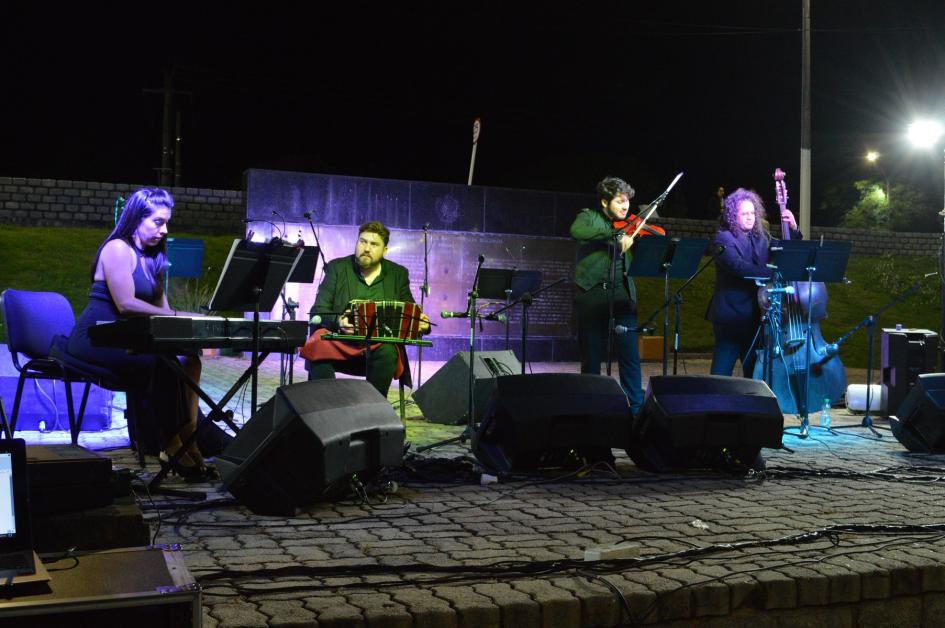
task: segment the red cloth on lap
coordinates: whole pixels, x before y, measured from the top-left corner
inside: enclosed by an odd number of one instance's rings
[[[344,361],[363,356],[365,352],[363,343],[350,342],[335,340],[326,340],[321,338],[330,331],[323,328],[315,331],[309,338],[300,351],[300,355],[307,360],[314,361]],[[397,350],[397,365],[393,379],[399,379],[404,371],[403,352]],[[380,347],[381,343],[375,343],[370,346],[372,351]]]

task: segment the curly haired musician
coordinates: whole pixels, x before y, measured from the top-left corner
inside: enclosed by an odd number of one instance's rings
[[[325,330],[351,335],[354,331],[349,316],[348,306],[352,300],[415,302],[409,286],[408,269],[385,258],[391,232],[377,220],[360,225],[354,254],[328,261],[310,315]],[[399,379],[406,385],[410,386],[410,372],[405,367],[406,361],[402,345],[381,343],[373,345],[370,352],[369,363],[365,363],[364,347],[360,344],[316,338],[323,333],[316,332],[303,351],[310,380],[334,378],[336,371],[352,374],[367,374],[368,381],[386,398],[393,378]],[[424,313],[421,317],[420,332],[427,333],[430,329],[429,319]]]
[[[724,246],[724,250],[715,260],[716,275],[714,292],[705,316],[713,325],[715,343],[710,374],[731,376],[736,362],[740,360],[744,377],[752,377],[756,355],[752,349],[761,315],[757,297],[758,288],[750,277],[771,277],[768,267],[770,235],[763,202],[756,192],[740,188],[726,197],[724,210],[721,216],[721,225],[712,245]],[[785,208],[781,218],[796,236],[800,237],[793,213]]]

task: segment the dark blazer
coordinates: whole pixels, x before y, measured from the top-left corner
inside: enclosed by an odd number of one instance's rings
[[[705,318],[713,323],[726,324],[740,323],[755,324],[760,318],[760,308],[757,301],[757,287],[752,280],[746,280],[745,277],[770,277],[773,273],[767,267],[770,239],[756,236],[750,240],[748,236],[741,233],[737,235],[725,228],[717,232],[713,242],[713,246],[725,246],[724,250],[715,260],[716,271],[714,292],[706,313]]]
[[[337,333],[339,316],[347,307],[357,290],[357,284],[361,281],[358,277],[359,271],[354,254],[329,261],[325,268],[324,278],[318,288],[315,301],[310,311],[310,317],[317,314],[322,317],[321,325]],[[382,283],[384,299],[408,302],[416,302],[410,290],[408,268],[382,258]]]

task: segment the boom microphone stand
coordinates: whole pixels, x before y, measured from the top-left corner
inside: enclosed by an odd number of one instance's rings
[[[428,445],[417,449],[419,453],[444,445],[456,442],[464,443],[474,437],[476,428],[474,391],[475,387],[475,329],[477,317],[476,302],[478,298],[478,288],[480,273],[485,259],[484,255],[480,254],[472,288],[468,295],[467,308],[465,312],[443,312],[442,317],[447,318],[468,318],[470,323],[469,348],[469,367],[467,409],[467,426],[459,436]]]
[[[876,430],[870,415],[871,409],[872,374],[874,338],[876,324],[879,316],[889,309],[917,292],[925,280],[939,274],[935,272],[925,274],[909,288],[892,299],[878,310],[868,315],[844,335],[837,339],[833,344],[826,347],[827,355],[818,363],[821,364],[831,359],[836,355],[840,345],[850,338],[859,329],[866,326],[868,331],[868,355],[866,385],[866,406],[865,415],[860,425],[833,426],[831,430],[843,429],[857,427],[865,427],[875,434],[879,439],[883,436]],[[883,429],[890,429],[883,426],[879,426]]]

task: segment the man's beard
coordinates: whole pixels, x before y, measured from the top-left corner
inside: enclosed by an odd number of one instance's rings
[[[357,261],[358,266],[363,270],[367,270],[372,268],[376,266],[379,261],[375,262],[368,254],[363,256],[358,256]]]

